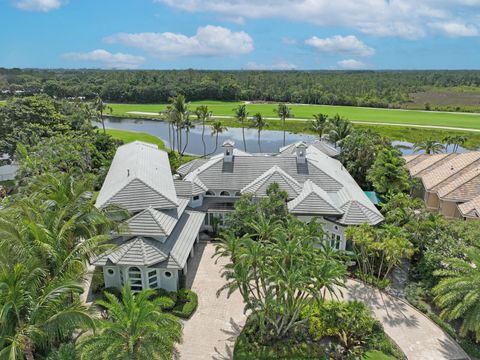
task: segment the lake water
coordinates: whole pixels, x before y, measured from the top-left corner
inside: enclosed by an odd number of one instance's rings
[[[143,132],[156,136],[163,140],[168,148],[170,147],[169,140],[169,128],[168,123],[154,120],[125,118],[117,118],[109,117],[104,120],[106,128],[113,129]],[[206,144],[207,154],[224,152],[221,146],[225,140],[230,139],[235,141],[237,148],[243,150],[242,128],[230,128],[218,136],[218,147],[215,153],[215,136],[211,136],[211,127],[206,125],[204,138]],[[261,133],[261,152],[272,153],[278,152],[279,148],[283,146],[283,131],[263,130]],[[201,137],[202,127],[199,123],[196,127],[190,130],[189,141],[185,152],[190,154],[199,155],[203,155],[203,145]],[[245,129],[245,139],[248,152],[260,152],[257,141],[257,131],[254,129]],[[297,134],[286,132],[286,144],[301,141],[310,142],[318,138],[313,135],[297,133]],[[403,154],[407,155],[412,153],[412,143],[401,141],[393,141],[393,145],[398,145]],[[186,139],[184,131],[182,143],[184,147]],[[460,148],[458,152],[464,152],[466,149]]]

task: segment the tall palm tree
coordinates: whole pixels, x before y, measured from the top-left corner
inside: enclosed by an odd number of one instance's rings
[[[245,136],[245,131],[244,133],[245,128],[245,124],[247,120],[248,116],[248,112],[245,104],[241,104],[243,105],[240,105],[236,108],[234,110],[235,115],[234,115],[238,122],[240,122],[242,126],[242,135],[244,147],[244,150],[247,151]]]
[[[97,359],[101,360],[120,359],[136,360],[147,359],[165,360],[170,359],[176,353],[175,344],[181,342],[182,333],[180,320],[173,315],[162,312],[162,308],[166,305],[171,305],[171,299],[162,298],[150,299],[156,292],[151,289],[146,289],[134,295],[128,284],[122,288],[121,301],[111,294],[106,293],[106,301],[97,302],[106,309],[110,318],[106,320],[100,320],[98,324],[99,330],[96,334],[90,336],[81,342],[81,359]]]
[[[113,109],[109,106],[103,102],[103,101],[99,95],[97,95],[94,100],[92,105],[94,110],[97,114],[97,119],[99,119],[100,120],[102,124],[103,132],[106,133],[106,131],[104,119],[103,115],[106,109],[107,110],[111,113],[112,113]]]
[[[221,122],[217,121],[212,124],[212,129],[211,136],[215,136],[215,148],[211,154],[213,154],[217,151],[218,145],[218,138],[219,134],[223,133],[224,131],[228,130]]]
[[[348,137],[353,131],[353,127],[349,121],[342,118],[337,114],[330,120],[328,128],[329,130],[328,134],[328,138],[335,146],[339,145],[341,146],[342,141]]]
[[[205,131],[205,122],[211,117],[212,113],[209,111],[208,106],[204,105],[203,105],[196,107],[195,113],[197,117],[198,120],[201,121],[202,125],[202,137],[201,135],[203,146],[203,155],[205,158],[206,154],[206,145],[204,137]]]
[[[323,140],[323,136],[326,131],[328,127],[329,123],[328,115],[322,114],[321,113],[313,115],[314,119],[310,122],[310,126],[311,130],[315,132],[319,136],[319,140]]]
[[[195,126],[194,124],[190,119],[188,115],[183,122],[182,127],[185,131],[186,136],[186,140],[185,145],[180,155],[184,156],[183,155],[188,145],[189,138],[189,134],[191,129],[195,128]]]
[[[462,136],[454,136],[451,143],[454,145],[453,150],[453,152],[457,152],[459,147],[459,146],[463,146],[467,140],[467,138]]]
[[[170,98],[170,104],[172,111],[172,115],[175,120],[175,123],[177,131],[177,149],[178,153],[182,153],[182,132],[183,124],[189,115],[188,104],[186,101],[185,96],[181,94],[177,95],[177,96]]]
[[[446,263],[446,268],[437,271],[433,274],[442,278],[438,284],[433,290],[435,303],[442,309],[441,316],[448,320],[462,319],[462,325],[460,330],[461,336],[466,336],[468,332],[472,331],[476,336],[478,342],[480,339],[480,298],[479,294],[480,284],[480,249],[476,247],[467,249],[467,255],[466,259],[455,258],[449,259]]]
[[[454,144],[454,136],[445,136],[442,140],[445,145],[445,152],[448,152],[448,147],[453,144]]]
[[[444,146],[440,143],[434,140],[428,139],[430,140],[425,140],[418,142],[414,144],[414,147],[413,152],[424,151],[426,155],[427,154],[436,154],[440,153],[444,150]]]
[[[47,271],[37,264],[36,258],[27,262],[8,265],[2,262],[0,269],[0,358],[12,360],[33,360],[37,350],[43,350],[51,348],[54,344],[67,339],[73,331],[79,329],[94,329],[94,323],[86,308],[80,304],[78,300],[72,300],[72,294],[79,295],[84,291],[80,283],[63,280],[57,277],[50,277]]]
[[[264,128],[268,126],[267,122],[263,119],[263,117],[260,113],[256,113],[253,117],[251,126],[257,130],[257,138],[259,150],[259,152],[262,152],[261,147],[261,143],[260,136],[261,132]]]
[[[286,129],[285,122],[286,118],[291,118],[294,116],[289,107],[285,104],[278,104],[278,108],[274,110],[282,121],[283,127],[283,146],[285,146],[286,138]]]

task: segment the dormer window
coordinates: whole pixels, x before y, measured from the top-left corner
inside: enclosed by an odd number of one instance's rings
[[[209,191],[206,192],[205,196],[215,196],[215,193],[214,192],[209,190]]]
[[[220,196],[225,196],[226,197],[230,196],[230,193],[227,191],[222,191],[220,194]]]
[[[231,140],[227,140],[223,142],[222,146],[224,149],[224,162],[232,162],[233,160],[233,151],[235,143]]]

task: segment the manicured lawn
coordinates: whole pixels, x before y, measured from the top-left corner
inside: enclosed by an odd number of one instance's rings
[[[374,350],[366,353],[364,359],[367,360],[395,360],[395,357],[385,354],[382,352],[375,350]]]
[[[163,141],[159,138],[153,135],[147,133],[141,132],[134,132],[122,130],[110,129],[106,129],[107,133],[111,135],[113,138],[122,140],[125,143],[129,143],[135,141],[142,141],[150,143],[157,144],[160,149],[165,149],[165,145]]]
[[[475,114],[430,112],[407,110],[364,108],[345,106],[300,105],[290,105],[292,111],[296,118],[312,118],[314,114],[323,113],[332,116],[338,114],[350,120],[357,121],[389,123],[409,124],[426,125],[459,127],[480,129],[480,114]],[[120,116],[133,116],[126,114],[131,111],[152,112],[158,112],[166,108],[166,104],[109,104],[113,109],[113,115]],[[192,110],[197,106],[201,104],[208,105],[214,116],[229,116],[233,115],[233,109],[241,102],[202,101],[190,103]],[[247,108],[251,116],[258,112],[267,117],[277,117],[274,111],[276,104],[248,104]]]

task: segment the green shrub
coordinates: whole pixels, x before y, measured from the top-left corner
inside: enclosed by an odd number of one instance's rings
[[[182,289],[177,293],[178,299],[176,304],[172,310],[171,313],[176,316],[186,319],[190,318],[196,309],[198,305],[198,298],[197,294],[192,291],[188,289]]]
[[[91,287],[92,292],[97,294],[100,293],[105,286],[103,273],[102,268],[98,267],[96,267],[93,274],[92,278]]]
[[[121,290],[115,287],[109,287],[102,290],[101,296],[103,300],[106,300],[105,293],[109,293],[117,297],[117,299],[121,300]]]
[[[366,283],[374,286],[382,290],[386,289],[390,284],[390,280],[387,278],[382,279],[378,279],[377,277],[367,274],[361,273],[363,272],[358,271],[356,274],[357,277]]]
[[[474,357],[478,359],[480,359],[480,344],[476,343],[469,339],[461,339],[459,342],[460,346],[472,357]]]
[[[178,296],[176,292],[170,292],[164,289],[160,288],[155,290],[155,294],[151,297],[156,298],[162,297],[172,299],[171,305],[168,305],[162,306],[162,309],[168,311],[173,309],[178,300]]]
[[[51,351],[48,355],[44,360],[76,360],[80,359],[80,357],[76,349],[74,344],[70,343],[66,343],[62,344],[57,348]]]

